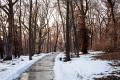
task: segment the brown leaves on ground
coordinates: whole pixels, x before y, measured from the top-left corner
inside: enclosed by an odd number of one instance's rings
[[[112,53],[108,53],[100,54],[96,56],[95,57],[94,55],[95,59],[108,60],[120,60],[120,52],[110,52]]]

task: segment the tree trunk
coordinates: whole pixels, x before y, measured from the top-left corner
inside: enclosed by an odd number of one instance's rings
[[[84,5],[83,7],[84,3],[83,5],[83,0],[81,0],[80,4],[81,6],[81,12],[80,13],[81,17],[79,18],[81,18],[80,22],[81,20],[80,28],[81,26],[80,31],[81,31],[80,34],[81,32],[82,44],[81,43],[82,46],[82,50],[81,50],[83,54],[87,54],[88,53],[87,48],[88,50],[88,35],[85,21],[86,13],[84,10]],[[87,8],[86,7],[86,9],[87,9]]]
[[[29,60],[32,60],[33,50],[33,46],[32,48],[33,44],[32,46],[33,42],[33,36],[32,23],[32,0],[30,0],[30,8],[29,21]]]
[[[39,42],[38,49],[38,53],[41,53],[41,43],[42,39],[41,41],[42,35],[42,29],[40,29],[39,32]]]
[[[50,29],[48,27],[47,39],[47,50],[46,51],[48,54],[49,50],[49,46],[50,42],[49,44],[50,39],[49,41],[50,37]]]
[[[115,18],[114,13],[114,11],[115,1],[109,0],[107,0],[108,4],[109,13],[111,14],[108,15],[108,19],[110,19],[109,22],[110,23],[111,21],[112,27],[111,38],[113,39],[111,39],[113,43],[113,48],[116,48],[117,46],[117,27]]]
[[[82,23],[81,26],[81,31],[80,29],[82,38],[82,45],[81,43],[82,47],[82,52],[83,54],[87,54],[88,53],[87,48],[88,50],[88,44],[89,46],[88,41],[88,35],[85,23],[85,19],[83,15],[82,17],[81,22]]]
[[[59,28],[58,22],[56,22],[57,26],[55,27],[57,27],[57,31],[55,32],[57,32],[55,37],[55,41],[54,52],[56,52],[58,40],[59,34],[58,26]]]
[[[77,53],[77,57],[79,57],[79,48],[77,35],[75,24],[75,20],[74,22],[75,18],[74,20],[74,14],[73,7],[72,0],[70,2],[71,8],[72,20],[72,25],[74,32],[74,36],[75,42],[74,40],[75,49],[75,53]]]
[[[70,61],[71,60],[70,57],[70,40],[69,42],[70,38],[70,31],[69,18],[69,7],[70,3],[69,5],[69,0],[67,0],[67,6],[66,19],[66,38],[65,47],[66,51],[65,52],[66,56],[65,61]]]
[[[3,51],[4,53],[3,46],[3,42],[0,36],[0,57],[2,60],[4,56],[3,53],[4,55]]]
[[[9,7],[8,21],[9,26],[8,27],[8,34],[7,41],[8,39],[7,44],[7,54],[8,54],[5,60],[7,59],[10,60],[12,59],[12,55],[14,48],[13,50],[14,46],[14,33],[13,35],[14,31],[14,18],[13,7],[12,0],[10,0],[8,5]]]
[[[19,42],[20,46],[19,44],[19,51],[18,56],[19,58],[22,53],[23,53],[22,46],[22,32],[21,19],[21,13],[22,15],[21,8],[21,0],[20,1],[20,10],[18,11],[20,11],[19,15],[20,13],[19,18],[19,32],[20,30],[19,37],[20,41]]]

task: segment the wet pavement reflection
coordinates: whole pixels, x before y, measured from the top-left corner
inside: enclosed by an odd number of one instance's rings
[[[53,71],[54,61],[56,54],[51,54],[47,56],[40,60],[36,63],[28,70],[20,76],[20,78],[16,80],[54,80],[54,72]]]

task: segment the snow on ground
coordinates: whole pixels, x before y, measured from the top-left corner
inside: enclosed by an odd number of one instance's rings
[[[14,59],[11,61],[6,61],[2,63],[0,61],[0,80],[14,80],[18,77],[19,77],[21,73],[22,73],[27,69],[33,64],[37,61],[41,59],[42,58],[48,54],[42,54],[44,53],[37,55],[35,55],[31,58],[33,58],[33,60],[29,60],[29,57],[27,56],[22,56],[18,59]]]
[[[89,53],[92,54],[97,54],[104,53],[106,52],[100,51],[96,51],[90,50]]]
[[[64,55],[65,54],[61,53],[56,57],[55,62],[54,70],[55,74],[55,80],[94,80],[94,78],[98,78],[109,75],[109,73],[113,72],[111,71],[116,71],[117,69],[115,69],[111,66],[108,64],[112,62],[108,61],[105,61],[92,59],[94,58],[91,57],[97,55],[94,53],[104,53],[102,52],[88,52],[91,54],[84,55],[80,55],[80,58],[72,58],[72,61],[66,62],[60,61],[60,57],[64,57]],[[119,70],[120,70],[120,66],[118,69]]]

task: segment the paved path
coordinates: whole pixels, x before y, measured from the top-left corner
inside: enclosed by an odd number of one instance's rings
[[[47,56],[37,62],[27,71],[21,75],[20,79],[17,80],[53,80],[54,78],[53,65],[54,67],[54,61],[56,54],[51,54]]]

